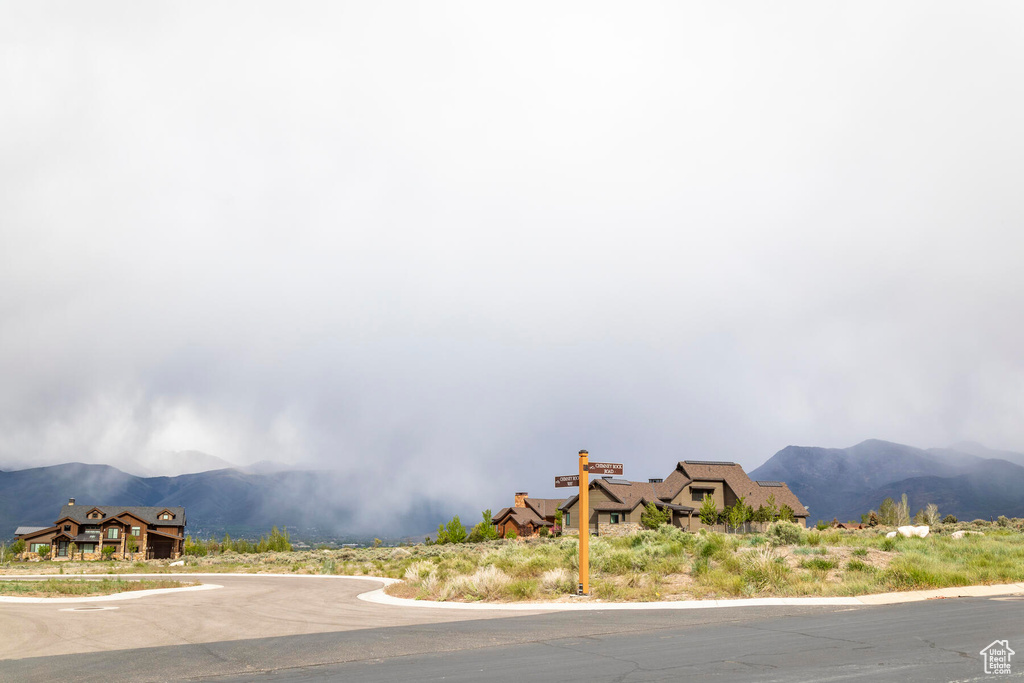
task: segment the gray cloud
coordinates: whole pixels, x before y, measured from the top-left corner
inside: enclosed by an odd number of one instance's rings
[[[0,29],[0,463],[106,462],[129,469],[148,452],[198,449],[243,465],[265,459],[359,472],[368,494],[386,486],[451,498],[471,508],[506,505],[513,490],[548,493],[552,475],[571,472],[578,447],[626,464],[628,477],[663,476],[678,457],[731,458],[752,467],[788,443],[845,446],[872,436],[928,446],[968,439],[1024,451],[1017,414],[1023,399],[1021,238],[1024,78],[1019,5],[932,3],[834,8],[813,3],[716,7],[528,4],[502,8],[466,4],[365,6],[353,4],[77,7],[7,6]]]

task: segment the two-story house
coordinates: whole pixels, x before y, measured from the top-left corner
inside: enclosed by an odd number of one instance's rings
[[[689,460],[680,462],[666,478],[637,482],[607,477],[591,480],[589,487],[588,524],[592,534],[618,535],[632,532],[640,528],[641,515],[648,502],[670,513],[670,523],[685,530],[696,531],[703,527],[699,515],[699,509],[706,495],[711,497],[718,511],[733,505],[743,496],[745,504],[755,509],[772,499],[777,507],[788,506],[792,509],[797,523],[806,527],[808,512],[784,482],[752,481],[740,465],[730,462]],[[564,501],[560,508],[563,512],[563,526],[565,533],[578,533],[580,508],[578,494]]]
[[[101,559],[104,548],[113,547],[115,557],[128,558],[128,549],[132,544],[128,537],[134,538],[134,556],[147,559],[179,558],[183,551],[186,520],[184,507],[100,506],[77,505],[72,497],[61,510],[58,518],[51,527],[18,529],[17,537],[25,541],[28,556],[37,555],[40,547],[49,546],[49,557],[53,559],[71,559],[71,551],[74,547],[75,559]]]

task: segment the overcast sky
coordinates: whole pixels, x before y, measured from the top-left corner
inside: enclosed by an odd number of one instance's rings
[[[929,447],[971,438],[996,448],[1024,450],[1020,415],[1024,392],[1024,5],[1015,2],[927,3],[106,3],[4,3],[0,15],[0,463],[104,462],[131,471],[155,453],[196,449],[241,465],[261,460],[359,471],[363,481],[500,509],[518,489],[553,496],[552,477],[575,471],[577,450],[626,465],[627,478],[664,477],[679,458],[736,460],[751,469],[788,444],[844,447],[872,437]]]

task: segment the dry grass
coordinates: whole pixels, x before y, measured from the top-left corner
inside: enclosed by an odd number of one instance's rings
[[[591,543],[591,590],[595,599],[632,601],[761,596],[843,596],[922,588],[1024,581],[1024,535],[1012,519],[1005,527],[965,525],[986,534],[957,540],[949,535],[966,524],[941,525],[926,539],[885,539],[886,528],[858,530],[787,530],[782,534],[727,535],[718,533],[688,533],[666,527],[621,538],[594,538]],[[3,573],[56,573],[61,565],[76,573],[183,572],[257,572],[384,576],[403,580],[387,589],[390,594],[422,599],[468,601],[568,600],[577,587],[578,549],[575,537],[454,545],[307,551],[240,555],[232,553],[187,559],[184,567],[167,567],[168,562],[15,563],[3,567]]]
[[[197,585],[194,581],[190,583],[167,580],[132,580],[110,579],[89,580],[77,579],[47,579],[43,580],[10,580],[0,581],[0,595],[23,597],[74,597],[101,596],[132,591],[171,588],[178,588]]]

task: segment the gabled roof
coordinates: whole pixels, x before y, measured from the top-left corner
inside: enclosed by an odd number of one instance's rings
[[[128,513],[148,524],[157,524],[165,526],[185,526],[185,512],[183,507],[155,507],[133,506],[101,506],[63,505],[59,517],[60,522],[68,518],[81,524],[96,524],[105,522],[124,513]],[[88,519],[87,514],[94,510],[98,510],[105,516],[101,519]],[[159,514],[165,511],[175,515],[175,519],[167,520],[158,519]]]
[[[590,482],[590,488],[598,487],[605,491],[613,500],[595,504],[593,508],[599,511],[623,511],[628,512],[634,510],[637,506],[652,503],[661,508],[668,507],[666,499],[659,495],[665,482],[654,483],[648,482],[637,482],[625,480],[617,480],[595,479]],[[566,510],[578,501],[578,494],[563,503],[559,508]],[[686,506],[671,506],[672,509],[683,512],[694,510]]]
[[[498,514],[492,517],[492,523],[499,524],[507,519],[510,515],[518,526],[523,526],[529,523],[536,527],[547,526],[552,526],[552,524],[541,517],[532,509],[527,507],[508,507],[500,510]]]
[[[57,527],[20,526],[15,529],[15,537],[33,534],[40,532],[49,531],[53,530]]]
[[[539,516],[545,519],[554,518],[556,512],[565,499],[546,499],[527,497],[525,500],[526,506],[530,508]]]
[[[806,517],[809,513],[784,482],[766,482],[764,486],[750,479],[741,466],[732,462],[698,461],[679,461],[676,471],[680,471],[695,484],[704,481],[724,481],[736,495],[744,497],[745,503],[755,509],[766,503],[773,494],[777,506],[788,505],[797,517]]]

